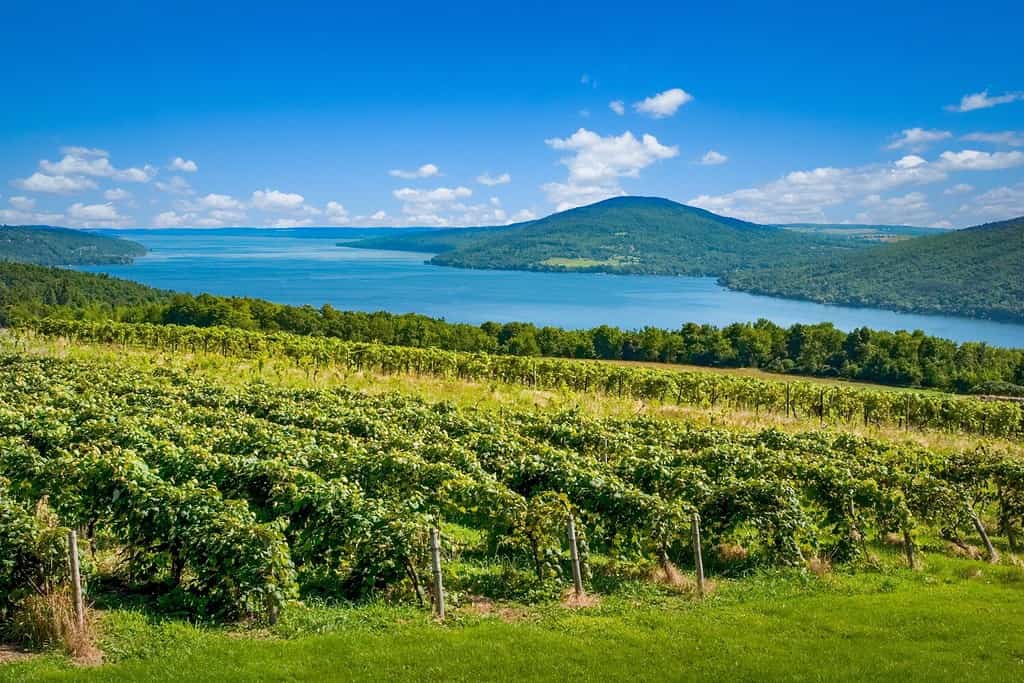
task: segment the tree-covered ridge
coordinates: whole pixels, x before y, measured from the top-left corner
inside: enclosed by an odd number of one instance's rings
[[[598,271],[638,274],[687,275],[718,275],[732,269],[767,264],[810,252],[843,250],[851,247],[840,242],[725,217],[660,198],[640,197],[620,197],[555,214],[535,221],[501,229],[475,229],[470,232],[445,231],[440,234],[407,237],[406,241],[414,251],[431,248],[441,252],[430,261],[435,264],[460,267],[570,271]],[[381,247],[380,240],[357,242],[349,246]],[[389,248],[401,248],[402,237],[393,239]]]
[[[673,330],[647,327],[641,330],[625,330],[607,325],[580,331],[520,322],[472,324],[454,323],[421,315],[377,312],[339,311],[328,305],[320,307],[283,305],[257,299],[171,293],[111,277],[22,264],[0,263],[0,324],[50,317],[202,326],[224,326],[249,330],[280,331],[360,342],[511,355],[657,362],[715,367],[754,367],[783,373],[851,379],[900,386],[926,387],[951,391],[1014,394],[1024,385],[1024,349],[1001,349],[982,343],[956,343],[917,332],[888,332],[862,328],[846,333],[828,323],[782,327],[766,320],[731,324],[722,328],[688,322]]]
[[[89,233],[72,229],[44,226],[6,226],[0,226],[0,259],[4,260],[47,265],[93,265],[117,263],[130,263],[134,258],[145,254],[147,249],[142,245],[128,240]]]
[[[135,307],[141,307],[169,299],[172,293],[103,274],[84,273],[65,269],[30,264],[0,261],[0,324],[6,324],[12,316],[24,318],[57,313],[69,317],[83,317],[94,319],[119,316],[117,311]]]
[[[736,270],[722,275],[723,282],[733,288],[763,294],[805,299],[824,303],[881,307],[904,311],[961,315],[1010,321],[1024,321],[1024,217],[1001,222],[860,250]]]
[[[875,307],[910,312],[944,314],[1010,321],[1024,321],[1024,218],[957,231],[937,231],[903,226],[757,225],[657,198],[619,197],[515,226],[442,231],[351,242],[345,246],[436,252],[430,263],[456,267],[559,271],[593,271],[633,274],[715,276],[726,287],[765,295],[805,299],[823,303]]]

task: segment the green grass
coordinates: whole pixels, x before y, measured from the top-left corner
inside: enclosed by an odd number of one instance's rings
[[[97,667],[77,667],[54,655],[0,667],[0,681],[59,680],[188,680],[192,681],[335,680],[824,680],[1020,680],[1024,671],[1024,574],[1019,567],[996,566],[935,556],[928,556],[928,569],[917,573],[889,568],[876,572],[818,576],[797,570],[721,581],[717,593],[703,603],[644,584],[626,585],[591,608],[573,611],[556,604],[483,613],[466,606],[456,608],[445,625],[433,623],[425,612],[407,606],[307,607],[292,609],[274,630],[243,631],[152,619],[138,612],[115,611],[105,614],[103,644],[110,663]]]
[[[557,268],[572,269],[614,268],[628,262],[627,258],[617,256],[601,260],[589,258],[573,258],[553,257],[541,260],[539,265]]]

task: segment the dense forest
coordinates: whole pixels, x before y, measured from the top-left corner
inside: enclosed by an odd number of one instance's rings
[[[176,294],[109,277],[27,265],[0,263],[0,322],[7,324],[30,318],[53,317],[203,326],[226,326],[249,330],[280,331],[394,345],[534,356],[659,362],[718,367],[755,367],[777,372],[851,379],[903,386],[927,387],[953,391],[1009,394],[1024,393],[1024,350],[996,348],[983,343],[958,344],[916,332],[888,332],[860,328],[846,334],[827,323],[784,328],[765,320],[722,327],[686,323],[674,331],[649,327],[634,332],[604,325],[584,331],[516,322],[475,325],[454,323],[419,315],[338,311],[329,305],[296,307],[247,298]]]
[[[141,244],[122,239],[93,234],[77,230],[45,226],[0,226],[0,259],[4,260],[45,265],[90,265],[120,263],[130,263],[134,258],[146,254],[146,249]]]
[[[631,274],[690,275],[716,276],[723,285],[742,291],[835,304],[876,307],[909,312],[948,314],[1008,321],[1024,321],[1024,218],[962,230],[940,232],[900,226],[838,226],[816,225],[764,226],[732,219],[658,198],[621,197],[557,214],[535,221],[499,229],[450,230],[356,241],[345,246],[436,252],[430,263],[454,267],[563,271],[595,271]]]
[[[765,266],[732,271],[722,276],[724,283],[733,288],[769,295],[802,298],[824,303],[871,306],[907,311],[954,314],[1011,321],[1024,321],[1024,221],[1023,217],[1006,221],[855,251],[770,264]]]

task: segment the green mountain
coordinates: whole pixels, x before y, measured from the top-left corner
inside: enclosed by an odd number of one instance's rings
[[[44,265],[92,265],[116,263],[130,263],[134,258],[146,254],[146,249],[141,244],[123,239],[94,234],[72,229],[43,226],[6,226],[0,226],[0,260],[14,261]]]
[[[809,253],[842,251],[852,248],[846,243],[729,218],[660,198],[620,197],[555,214],[538,220],[500,228],[475,228],[361,241],[347,244],[351,246],[435,252],[431,263],[456,267],[566,271],[598,271],[638,274],[687,275],[720,275],[736,268],[759,266]]]
[[[1024,217],[853,251],[732,271],[721,276],[723,283],[732,288],[768,295],[805,299],[824,303],[879,307],[911,312],[950,314],[1009,321],[1024,321]]]

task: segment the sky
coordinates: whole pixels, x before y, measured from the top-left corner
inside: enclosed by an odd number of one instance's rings
[[[505,224],[623,194],[660,196],[756,222],[849,222],[961,227],[1024,215],[1024,50],[1019,46],[1024,7],[1020,2],[840,3],[602,3],[306,3],[10,2],[3,7],[4,102],[0,109],[0,223],[82,227],[359,226],[453,226]]]

